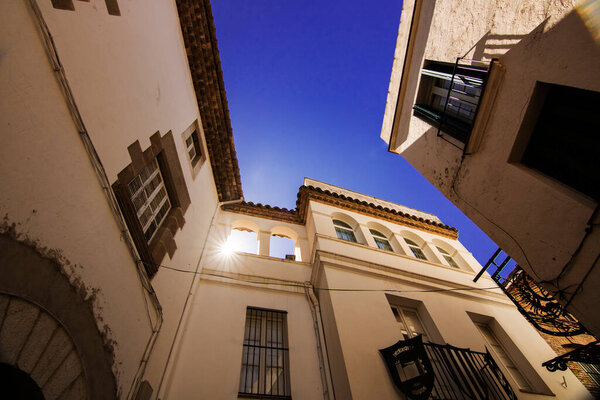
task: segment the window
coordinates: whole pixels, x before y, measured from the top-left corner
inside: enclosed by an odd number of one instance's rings
[[[194,129],[190,135],[185,139],[186,147],[190,162],[194,165],[199,162],[202,156],[202,153],[198,136],[197,130]]]
[[[373,236],[373,238],[378,248],[381,249],[389,251],[393,251],[389,241],[387,239],[382,233],[376,230],[370,229],[370,232]]]
[[[390,306],[397,321],[404,339],[408,339],[416,336],[420,334],[422,335],[423,342],[429,342],[429,338],[425,330],[416,310],[393,305]]]
[[[501,344],[493,332],[489,325],[481,323],[475,323],[487,343],[492,348],[488,349],[496,356],[495,359],[500,361],[506,368],[511,376],[517,384],[520,389],[528,391],[532,391],[531,385],[516,366],[513,360],[505,349]]]
[[[149,242],[154,236],[158,227],[162,223],[171,207],[169,199],[157,161],[154,158],[128,185],[129,192],[140,223],[147,241]]]
[[[441,248],[436,246],[438,251],[440,252],[446,261],[451,267],[456,268],[458,269],[459,267],[457,263],[455,261],[449,254],[448,252]]]
[[[427,260],[427,258],[419,246],[413,241],[409,239],[405,238],[404,239],[404,240],[407,244],[412,252],[416,258],[420,259]]]
[[[413,108],[416,116],[435,126],[439,126],[441,130],[466,144],[472,128],[485,81],[488,73],[487,68],[470,65],[463,65],[428,61],[422,70],[417,102]]]
[[[192,178],[195,179],[201,167],[206,159],[206,153],[203,149],[203,144],[201,135],[201,131],[198,125],[198,121],[194,121],[186,130],[181,133],[182,143],[183,141],[186,154],[186,158],[188,159],[192,174]]]
[[[246,313],[241,372],[239,390],[239,397],[251,397],[256,398],[260,396],[282,398],[291,398],[289,371],[289,354],[287,336],[286,311],[274,311],[248,307]]]
[[[600,200],[600,186],[597,172],[600,167],[596,150],[600,147],[600,136],[591,132],[597,131],[597,114],[600,107],[600,93],[582,89],[547,83],[537,82],[512,151],[509,161],[520,163],[580,192],[598,201]]]
[[[357,242],[355,234],[351,226],[348,224],[342,221],[335,219],[334,218],[333,222],[337,236],[340,239],[352,242]]]
[[[134,142],[127,148],[132,162],[117,174],[118,180],[111,185],[136,248],[149,276],[154,275],[166,254],[172,257],[177,248],[174,237],[177,232],[185,223],[184,215],[191,202],[179,160],[172,133],[170,132],[162,136],[157,132],[150,137],[150,145],[146,150],[142,151],[139,141]]]

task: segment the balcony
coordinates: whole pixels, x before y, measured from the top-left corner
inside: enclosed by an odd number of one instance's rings
[[[394,382],[400,391],[404,393],[408,399],[417,400],[431,399],[436,400],[444,400],[448,399],[459,400],[475,399],[498,400],[516,400],[517,398],[502,372],[489,352],[478,352],[452,346],[448,344],[442,345],[431,343],[423,343],[422,335],[413,338],[399,341],[393,345],[380,351],[386,363]]]

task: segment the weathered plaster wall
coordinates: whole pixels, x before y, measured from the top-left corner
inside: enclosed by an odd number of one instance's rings
[[[398,133],[401,139],[392,146],[475,222],[497,243],[539,280],[553,280],[569,260],[584,237],[587,224],[596,206],[595,202],[572,189],[534,171],[508,160],[534,87],[538,81],[600,91],[600,83],[597,72],[600,65],[600,54],[589,30],[571,2],[550,1],[503,2],[471,1],[467,3],[455,1],[435,2],[424,0],[423,9],[436,5],[431,16],[423,12],[419,26],[422,32],[414,48],[421,49],[407,67],[410,72]],[[461,165],[462,151],[436,136],[437,129],[413,116],[411,108],[415,101],[421,66],[424,59],[452,62],[461,57],[488,60],[497,57],[505,70],[479,150],[466,156]],[[600,283],[600,273],[594,270],[571,305],[571,309],[589,329],[597,331],[600,323],[590,307],[599,302],[597,287]],[[588,238],[580,254],[564,275],[558,287],[562,289],[580,283],[594,261],[600,243],[597,231]],[[403,65],[395,63],[392,84]],[[387,110],[386,120],[392,116]],[[398,46],[407,46],[399,41]]]

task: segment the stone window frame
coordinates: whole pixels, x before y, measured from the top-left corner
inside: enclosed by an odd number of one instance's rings
[[[177,248],[174,237],[177,231],[183,227],[185,223],[184,215],[191,202],[171,130],[162,136],[158,131],[150,137],[150,146],[143,151],[138,139],[127,148],[132,162],[117,174],[117,181],[113,183],[112,188],[115,194],[135,245],[149,277],[153,277],[166,254],[172,258]],[[144,167],[155,159],[157,160],[171,204],[170,210],[151,240],[147,242],[135,209],[130,198],[127,184],[141,172]]]
[[[181,137],[186,154],[186,157],[192,173],[192,178],[195,179],[199,171],[204,164],[207,158],[206,148],[204,144],[204,135],[196,119],[187,129],[182,132]],[[192,137],[193,142],[196,155],[193,159],[189,156],[189,148],[187,145],[187,138]]]
[[[74,0],[50,0],[54,8],[64,10],[75,11],[75,7],[73,1]],[[105,0],[107,11],[109,15],[117,16],[121,15],[119,6],[118,5],[118,0]],[[88,2],[91,0],[78,0],[84,2]]]

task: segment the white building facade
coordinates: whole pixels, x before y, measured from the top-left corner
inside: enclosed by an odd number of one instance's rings
[[[4,388],[17,381],[24,391],[13,396],[53,399],[230,399],[234,398],[329,399],[404,398],[396,388],[379,350],[420,334],[427,342],[468,348],[483,355],[487,346],[511,389],[519,399],[534,399],[551,394],[563,399],[586,398],[587,392],[570,372],[550,374],[540,366],[553,353],[488,278],[471,282],[480,266],[457,239],[458,232],[429,214],[309,179],[299,189],[297,210],[244,203],[211,12],[207,1],[32,0],[0,4],[0,180],[3,184],[0,200],[0,369]],[[258,254],[224,254],[223,247],[234,229],[256,232]],[[293,257],[282,259],[270,256],[269,245],[274,234],[294,241]],[[460,392],[460,384],[441,383],[434,389]]]

